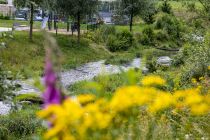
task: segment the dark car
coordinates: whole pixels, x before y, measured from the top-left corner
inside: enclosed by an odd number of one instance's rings
[[[27,10],[17,10],[15,13],[15,19],[18,20],[28,20],[28,15],[29,11]]]

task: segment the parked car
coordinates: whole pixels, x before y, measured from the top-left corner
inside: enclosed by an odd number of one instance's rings
[[[34,21],[43,21],[42,14],[41,10],[34,10],[34,19],[33,17]]]
[[[23,10],[16,10],[15,15],[15,19],[18,20],[28,20],[29,15],[28,17],[29,10],[25,9],[21,9]]]

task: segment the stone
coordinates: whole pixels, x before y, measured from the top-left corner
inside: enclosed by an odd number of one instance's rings
[[[9,104],[3,103],[5,102],[0,102],[0,115],[5,115],[9,114],[9,113],[11,109],[11,105]]]
[[[170,66],[172,62],[172,59],[170,57],[166,56],[161,56],[163,57],[159,57],[157,60],[157,64],[163,66]]]

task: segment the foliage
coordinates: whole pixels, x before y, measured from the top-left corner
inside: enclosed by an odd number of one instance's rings
[[[142,38],[140,35],[140,42],[144,45],[152,45],[154,42],[154,36],[155,38],[154,30],[151,26],[147,26],[149,27],[144,28],[142,32]]]
[[[177,40],[177,42],[182,39],[182,33],[184,30],[184,28],[181,22],[175,17],[171,15],[165,14],[161,16],[157,19],[155,26],[156,29],[161,29],[165,31],[169,36],[171,40]]]
[[[111,35],[116,35],[116,30],[115,26],[111,26],[106,25],[102,26],[100,28],[93,32],[94,31],[89,31],[83,35],[84,37],[89,39],[93,41],[98,44],[102,43],[106,43],[107,41],[108,36]]]
[[[137,16],[138,15],[142,15],[140,16],[144,15],[149,16],[153,15],[153,12],[155,8],[154,4],[154,0],[149,0],[151,1],[145,0],[122,0],[122,6],[123,10],[125,13],[125,14],[130,16],[130,31],[132,31],[133,21],[133,17]]]
[[[7,70],[3,69],[2,61],[1,63],[2,59],[0,62],[0,100],[6,100],[4,99],[10,100],[13,95],[14,97],[14,92],[13,92],[16,88],[16,86],[14,82],[13,81],[13,77],[10,71],[5,71]],[[3,52],[3,48],[4,50],[5,48],[4,49],[5,45],[3,46],[2,47],[0,43],[0,54],[2,50]],[[3,35],[3,38],[7,38],[7,36],[5,35]]]
[[[170,14],[172,13],[172,8],[170,4],[169,5],[168,0],[164,0],[163,4],[161,6],[162,13],[163,12]]]
[[[7,4],[7,0],[0,0],[0,4]]]
[[[42,3],[42,0],[14,0],[14,3],[16,7],[20,7],[21,8],[26,6],[28,7],[32,6],[30,4],[32,3],[36,5],[38,5]]]
[[[189,48],[185,50],[187,51],[183,51],[179,61],[182,63],[182,61],[184,61],[184,65],[182,73],[181,82],[183,84],[185,84],[189,82],[193,78],[199,79],[199,77],[203,77],[207,75],[210,75],[210,71],[207,69],[210,64],[210,47],[209,34],[210,36],[209,32],[206,36],[205,41],[206,42],[202,44],[198,44],[194,46],[189,47]],[[184,59],[185,58],[187,59]]]
[[[0,14],[0,19],[6,20],[10,20],[10,16],[5,16],[2,14]]]
[[[134,44],[134,39],[132,34],[128,31],[123,31],[121,32],[116,34],[116,36],[112,35],[109,36],[107,42],[107,46],[110,51],[114,52],[122,50],[126,51],[127,50],[133,46]]]
[[[93,139],[127,139],[125,138],[135,139],[139,138],[144,139],[166,139],[181,138],[190,132],[192,138],[208,137],[208,133],[206,134],[208,127],[208,123],[201,126],[194,127],[193,123],[201,123],[198,121],[207,121],[210,103],[209,102],[209,94],[204,95],[200,94],[199,88],[175,91],[172,93],[160,89],[166,84],[166,81],[158,76],[151,75],[144,77],[141,81],[140,85],[134,85],[139,82],[135,80],[136,76],[130,73],[130,78],[133,79],[131,85],[126,86],[119,88],[112,94],[110,98],[106,98],[99,96],[95,96],[92,94],[84,94],[79,96],[75,99],[68,98],[60,105],[52,105],[38,113],[39,117],[43,118],[51,122],[54,125],[44,135],[45,139],[59,138],[60,139]],[[203,132],[198,133],[197,128],[197,127]],[[64,119],[69,118],[71,119]]]
[[[39,110],[38,107],[34,106],[30,107],[30,106],[25,107],[28,108],[17,112],[13,112],[10,114],[6,116],[0,116],[0,125],[1,123],[0,130],[0,139],[12,139],[17,140],[29,137],[30,136],[37,134],[39,134],[45,130],[42,125],[41,122],[42,124],[41,120],[37,119],[36,114],[37,111]],[[31,139],[33,138],[28,138]]]
[[[0,100],[8,99],[12,98],[10,97],[15,95],[14,94],[13,92],[15,89],[16,88],[15,85],[12,80],[11,73],[7,71],[3,70],[3,68],[1,62],[0,63]]]
[[[78,37],[78,43],[80,43],[80,27],[81,21],[86,15],[90,15],[94,14],[97,7],[97,0],[57,0],[57,4],[56,2],[57,7],[59,7],[60,12],[63,13],[68,16],[72,16],[76,21],[77,25]]]
[[[42,98],[38,95],[35,93],[29,93],[31,94],[27,94],[19,95],[14,98],[14,102],[29,101],[33,103],[41,104],[42,102]]]

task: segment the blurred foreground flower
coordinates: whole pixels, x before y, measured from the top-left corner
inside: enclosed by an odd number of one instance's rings
[[[48,130],[45,135],[45,139],[73,140],[106,139],[118,139],[122,138],[120,134],[120,128],[129,126],[130,128],[129,122],[135,127],[139,127],[139,120],[142,114],[155,117],[161,114],[165,115],[168,113],[176,112],[182,114],[187,114],[191,116],[207,115],[210,110],[209,94],[203,95],[196,89],[183,90],[179,90],[172,93],[165,91],[159,89],[154,87],[148,86],[152,84],[159,85],[165,84],[165,80],[160,77],[156,76],[148,76],[143,79],[143,86],[127,86],[119,88],[113,95],[110,99],[101,98],[97,98],[93,95],[90,94],[80,95],[75,99],[66,99],[62,104],[58,105],[51,105],[47,108],[38,113],[38,116],[51,122],[53,127]],[[111,133],[114,131],[116,133]]]
[[[46,89],[43,95],[44,103],[45,107],[51,104],[60,104],[61,102],[61,93],[57,87],[57,76],[53,69],[52,63],[49,59],[46,61],[45,74],[45,83]]]
[[[59,88],[58,84],[58,76],[56,72],[55,67],[57,68],[60,62],[59,61],[60,56],[57,54],[59,54],[59,50],[56,44],[56,43],[55,39],[50,36],[49,34],[45,33],[46,43],[45,42],[46,49],[45,74],[44,80],[46,89],[43,95],[44,105],[44,107],[46,107],[52,104],[59,104],[63,101],[62,100],[61,88]]]

